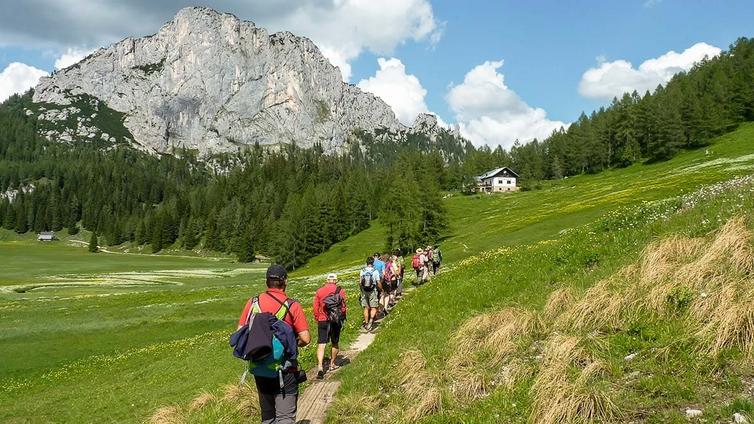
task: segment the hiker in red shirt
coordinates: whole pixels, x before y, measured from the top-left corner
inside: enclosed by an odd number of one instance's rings
[[[326,283],[316,291],[313,302],[313,312],[315,320],[318,322],[318,345],[317,352],[318,368],[317,379],[323,379],[325,372],[323,365],[326,345],[328,341],[332,343],[329,370],[333,371],[338,368],[336,361],[339,348],[339,339],[343,324],[346,318],[346,294],[344,290],[337,285],[337,275],[332,273],[327,276]]]
[[[309,344],[310,338],[307,321],[300,303],[289,298],[285,292],[288,278],[286,270],[280,265],[271,265],[268,269],[266,275],[267,290],[256,297],[258,304],[259,312],[266,312],[277,316],[282,314],[282,319],[291,327],[296,335],[298,346],[302,347]],[[295,369],[282,373],[282,385],[279,378],[270,378],[254,376],[259,398],[262,423],[287,423],[294,424],[296,415],[299,382],[302,373]],[[239,320],[239,328],[247,324],[247,318],[256,298],[251,298],[247,303]]]

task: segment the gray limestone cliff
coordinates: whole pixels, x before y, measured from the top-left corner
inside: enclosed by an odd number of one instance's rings
[[[166,153],[173,147],[195,149],[203,154],[235,150],[244,145],[274,145],[295,143],[306,148],[319,142],[327,150],[337,150],[355,129],[370,131],[381,129],[399,132],[408,130],[399,123],[390,107],[381,99],[354,86],[343,82],[339,70],[330,63],[310,40],[286,32],[271,34],[249,22],[205,8],[185,8],[152,36],[125,39],[109,47],[98,50],[80,62],[41,80],[35,89],[33,99],[39,106],[33,111],[45,124],[43,134],[49,138],[70,141],[74,139],[116,140],[114,134],[147,150]],[[125,131],[101,129],[97,115],[121,119]],[[65,122],[73,122],[76,126],[57,125]]]

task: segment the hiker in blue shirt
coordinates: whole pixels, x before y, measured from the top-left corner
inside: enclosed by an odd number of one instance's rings
[[[374,262],[374,269],[378,271],[380,279],[382,279],[384,275],[385,269],[385,262],[380,259],[380,254],[381,253],[377,252],[373,254]]]

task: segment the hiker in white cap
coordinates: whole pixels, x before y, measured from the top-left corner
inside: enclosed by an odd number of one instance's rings
[[[416,280],[415,284],[422,284],[422,272],[423,264],[422,257],[424,253],[423,248],[418,248],[415,253],[415,254],[412,258],[412,266],[416,273]]]
[[[339,348],[339,340],[342,327],[346,317],[346,293],[337,283],[337,275],[333,273],[329,273],[326,282],[315,294],[313,304],[313,312],[315,320],[318,322],[318,345],[317,352],[318,368],[317,379],[323,379],[326,370],[323,367],[326,345],[329,341],[332,347],[329,366],[329,370],[333,371],[338,368],[336,361]]]
[[[421,278],[420,280],[422,284],[429,281],[429,255],[431,251],[427,250],[422,250],[419,257],[421,265]]]

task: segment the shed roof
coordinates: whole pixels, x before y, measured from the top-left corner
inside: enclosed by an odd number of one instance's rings
[[[506,171],[514,177],[516,178],[520,178],[519,175],[509,168],[507,167],[501,167],[492,170],[478,177],[476,177],[480,180],[482,180],[495,177],[504,171]]]

